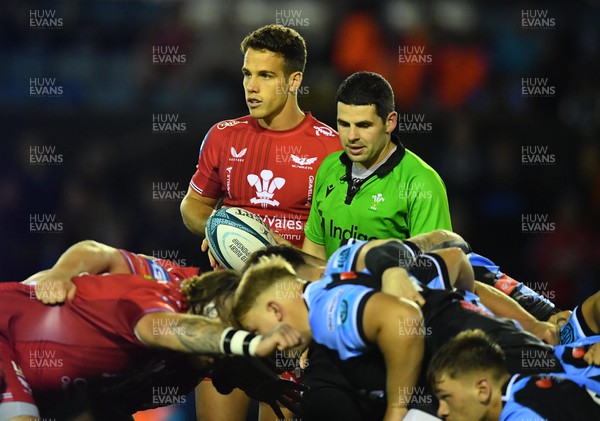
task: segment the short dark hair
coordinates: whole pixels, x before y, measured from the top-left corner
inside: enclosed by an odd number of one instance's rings
[[[225,303],[228,298],[233,296],[239,284],[241,278],[239,274],[232,270],[219,270],[207,272],[202,275],[183,280],[181,284],[181,290],[186,299],[188,310],[192,314],[208,316],[207,311],[212,307],[216,309],[223,322],[227,322],[227,320],[223,320]]]
[[[303,255],[303,252],[292,246],[282,245],[273,245],[275,246],[270,246],[257,250],[250,255],[242,270],[242,274],[251,266],[259,262],[260,258],[264,256],[270,257],[275,256],[281,256],[296,270],[307,263]]]
[[[307,52],[305,40],[298,32],[293,29],[280,25],[271,24],[260,28],[247,35],[241,43],[241,51],[245,54],[249,48],[257,50],[267,50],[282,55],[284,60],[284,72],[287,76],[294,72],[304,72],[306,62]]]
[[[395,110],[395,105],[394,94],[391,86],[386,79],[379,74],[371,72],[361,71],[353,74],[344,80],[338,89],[336,96],[336,103],[341,102],[347,105],[375,105],[377,114],[382,118],[383,122],[385,122],[389,114]]]
[[[427,372],[427,378],[429,383],[435,388],[435,382],[437,377],[443,374],[447,375],[451,378],[455,378],[460,374],[465,374],[481,370],[490,371],[496,380],[500,379],[502,375],[508,372],[506,365],[504,352],[485,332],[479,329],[463,331],[441,347],[430,361]]]

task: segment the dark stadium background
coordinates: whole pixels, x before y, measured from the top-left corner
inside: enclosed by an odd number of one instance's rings
[[[571,307],[600,287],[600,247],[598,218],[600,214],[600,10],[599,1],[537,2],[388,0],[380,2],[292,1],[25,1],[4,0],[0,5],[0,108],[1,112],[0,201],[2,281],[19,281],[38,270],[49,267],[69,244],[90,238],[130,250],[172,258],[186,265],[208,266],[197,239],[183,227],[178,204],[195,169],[199,146],[207,130],[218,121],[247,114],[241,83],[239,42],[248,32],[266,23],[284,23],[297,29],[307,40],[309,54],[300,104],[335,128],[334,91],[345,76],[360,69],[381,72],[394,84],[400,114],[407,122],[422,119],[416,133],[400,133],[403,143],[437,169],[446,183],[455,230],[464,236],[476,250],[501,262],[506,272],[536,288],[563,307]],[[153,64],[153,46],[176,46],[179,65]],[[153,117],[177,119],[176,133],[153,132]],[[53,87],[56,97],[32,96],[31,83]],[[545,97],[526,97],[524,89],[537,83]],[[408,57],[425,63],[398,63]]]

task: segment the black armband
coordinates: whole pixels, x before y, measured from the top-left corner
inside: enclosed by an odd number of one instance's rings
[[[389,242],[373,248],[368,251],[365,257],[365,265],[371,274],[379,279],[388,268],[399,267],[408,268],[414,259],[411,250],[405,247],[402,242],[394,241]]]
[[[220,345],[221,352],[226,355],[253,356],[255,355],[256,348],[262,339],[262,336],[249,332],[228,327],[223,332],[221,336]]]

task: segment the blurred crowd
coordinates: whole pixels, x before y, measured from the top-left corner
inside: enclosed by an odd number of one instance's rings
[[[359,69],[382,73],[395,89],[402,142],[439,171],[447,186],[454,228],[477,250],[503,264],[506,272],[540,290],[561,306],[570,307],[600,288],[600,78],[600,5],[596,2],[484,2],[457,0],[393,0],[369,2],[237,0],[169,1],[5,1],[0,6],[0,102],[3,152],[0,156],[0,223],[2,227],[2,281],[17,281],[38,270],[49,266],[69,244],[89,237],[119,247],[208,267],[198,240],[183,227],[178,207],[194,169],[203,135],[215,122],[247,114],[241,82],[239,41],[250,31],[269,22],[291,26],[305,37],[310,52],[299,104],[335,128],[335,91],[343,78]],[[526,95],[530,86],[544,88],[541,95]],[[49,88],[40,95],[32,86]]]

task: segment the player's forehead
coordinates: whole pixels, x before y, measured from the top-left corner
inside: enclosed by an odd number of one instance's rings
[[[268,72],[279,74],[283,74],[285,61],[283,55],[267,50],[260,50],[249,48],[244,55],[244,59],[242,69],[244,71],[248,71],[253,73]]]
[[[247,313],[241,321],[244,328],[251,331],[258,331],[265,327],[267,320],[268,310],[255,304]]]
[[[435,375],[433,382],[433,389],[435,394],[449,393],[453,391],[458,385],[457,381],[448,376],[448,374],[444,372]]]
[[[378,116],[376,107],[374,104],[364,105],[350,105],[338,101],[337,106],[337,119],[343,121],[350,123],[357,123],[363,121],[375,122],[382,119]]]

